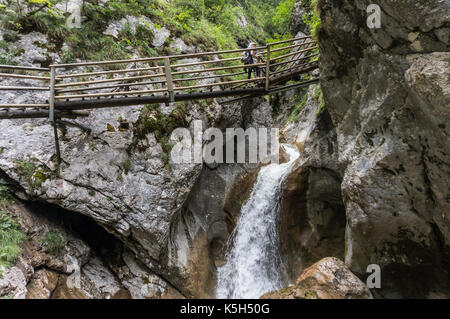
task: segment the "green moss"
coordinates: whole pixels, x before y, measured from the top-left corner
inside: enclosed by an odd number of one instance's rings
[[[34,191],[40,189],[43,183],[51,177],[57,173],[51,171],[45,167],[38,167],[37,160],[32,158],[30,161],[26,161],[22,160],[18,161],[15,161],[15,165],[18,172],[25,180],[29,187],[30,191]]]
[[[60,254],[66,243],[66,242],[65,238],[63,234],[56,230],[50,230],[42,237],[41,241],[44,247],[46,252],[56,256]]]
[[[25,234],[21,231],[17,222],[3,211],[0,211],[0,267],[4,267],[8,268],[15,263],[17,259],[21,253],[21,249],[20,245],[26,240]]]
[[[305,299],[320,299],[316,291],[310,290],[306,290],[304,296]]]
[[[288,122],[297,122],[299,118],[299,116],[301,112],[305,106],[308,100],[308,93],[306,92],[302,97],[300,101],[295,107],[288,119]]]
[[[121,164],[123,170],[126,175],[129,173],[131,167],[131,163],[132,164],[130,159],[126,159],[122,164],[122,166]]]
[[[321,4],[322,0],[308,0],[303,2],[308,5],[310,9],[308,14],[304,15],[303,18],[303,22],[307,24],[311,29],[311,35],[317,40],[319,39],[318,38],[321,26],[320,12]]]
[[[106,128],[108,132],[115,132],[116,131],[113,125],[112,125],[108,123],[107,126],[107,128]]]
[[[11,205],[15,201],[13,197],[11,195],[7,186],[3,185],[0,185],[0,206],[6,207],[7,206]]]
[[[145,148],[141,146],[140,141],[146,138],[147,134],[154,133],[156,140],[161,144],[163,151],[162,159],[166,166],[169,162],[169,155],[173,146],[169,140],[171,134],[175,129],[188,126],[186,119],[186,106],[183,104],[177,106],[170,115],[164,115],[161,111],[158,105],[149,105],[143,108],[138,119],[134,124],[133,141],[129,148],[130,153],[135,150],[141,151],[145,151]]]
[[[316,89],[312,97],[315,100],[319,103],[318,110],[317,108],[316,115],[319,115],[325,107],[326,105],[323,97],[323,93],[320,84]]]

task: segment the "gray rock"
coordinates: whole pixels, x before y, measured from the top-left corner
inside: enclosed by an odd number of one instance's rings
[[[262,299],[372,299],[372,294],[364,283],[348,269],[342,261],[336,258],[329,257],[321,260],[302,272],[295,285],[284,289],[278,292],[272,292],[263,296]]]
[[[297,34],[298,32],[309,33],[310,31],[310,27],[303,21],[303,17],[308,14],[309,14],[309,10],[308,5],[305,0],[300,0],[295,3],[293,10],[290,27],[290,30],[292,34]]]
[[[348,2],[345,11],[339,1],[328,0],[322,3],[322,27],[320,34],[322,86],[328,110],[337,133],[339,165],[343,177],[342,192],[347,214],[346,245],[346,263],[357,276],[364,276],[368,264],[379,264],[383,271],[382,288],[376,292],[382,297],[425,297],[448,296],[448,264],[450,253],[449,214],[450,210],[448,176],[450,172],[450,145],[448,141],[448,57],[448,53],[432,52],[449,50],[435,35],[448,21],[450,2],[440,0],[387,2],[381,4],[385,19],[381,30],[369,30],[358,16],[371,1]],[[414,55],[420,50],[422,55]]]
[[[157,48],[162,47],[170,35],[170,31],[164,27],[160,28],[155,26],[150,19],[144,16],[137,17],[135,16],[128,16],[118,21],[112,21],[108,26],[104,34],[114,36],[112,37],[117,37],[122,30],[127,26],[135,33],[138,26],[142,26],[147,28],[152,31],[154,37],[153,40],[152,45]]]

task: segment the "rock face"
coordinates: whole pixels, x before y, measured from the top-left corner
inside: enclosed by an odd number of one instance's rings
[[[297,146],[302,150],[300,158],[283,184],[283,192],[281,204],[280,229],[280,252],[286,266],[286,282],[294,282],[302,270],[328,255],[344,259],[346,214],[341,193],[341,177],[338,167],[336,133],[327,109],[319,110],[319,100],[314,98],[315,92],[320,89],[316,86],[312,86],[306,94],[307,98],[305,105],[300,113],[298,121],[287,126],[283,132],[286,139]]]
[[[295,285],[276,292],[268,293],[261,297],[263,299],[372,299],[372,294],[364,283],[348,269],[342,261],[336,258],[329,257],[321,260],[310,267],[304,270],[298,279]]]
[[[26,232],[28,239],[24,245],[21,256],[15,266],[5,271],[0,280],[0,296],[7,296],[17,299],[44,299],[57,298],[63,293],[65,299],[78,298],[88,299],[93,298],[100,298],[107,299],[117,297],[126,298],[127,296],[123,287],[102,261],[97,257],[88,244],[75,233],[64,228],[58,223],[22,204],[15,204],[5,208],[12,214],[20,219],[21,228]],[[55,232],[64,240],[58,252],[49,252],[46,247],[45,235],[50,231]]]
[[[236,167],[228,171],[224,169],[213,172],[216,168],[207,168],[203,176],[222,176],[226,187],[210,188],[217,193],[217,210],[209,212],[206,207],[198,208],[188,199],[205,200],[199,188],[193,190],[203,170],[202,164],[177,165],[167,160],[169,156],[153,132],[142,136],[135,136],[135,129],[143,107],[127,107],[93,111],[87,119],[72,121],[74,125],[60,124],[58,128],[62,153],[63,163],[58,167],[55,160],[55,149],[52,128],[45,120],[3,120],[0,135],[0,173],[17,195],[26,200],[37,200],[57,205],[67,210],[87,216],[122,241],[131,253],[158,278],[150,279],[159,287],[181,287],[183,296],[198,297],[209,297],[213,296],[215,269],[214,258],[209,258],[211,245],[215,247],[219,236],[224,243],[230,230],[215,223],[217,219],[225,220],[221,202],[243,168]],[[201,120],[205,129],[213,125],[223,128],[230,127],[271,126],[270,106],[263,98],[254,103],[240,104],[222,107],[215,101],[207,101],[213,105],[205,108],[198,104],[186,104],[184,123],[191,127],[194,120]],[[46,98],[25,93],[19,96],[7,94],[0,97],[1,103],[32,103]],[[161,105],[159,116],[169,116],[177,109],[177,105]],[[129,282],[143,286],[147,285],[135,272],[123,278]],[[35,65],[42,61],[31,54],[23,57],[22,64]],[[158,294],[144,292],[129,289],[134,297],[151,297]],[[125,21],[119,25],[134,23],[136,28],[143,21],[134,19]],[[130,150],[130,146],[137,141],[139,150]],[[46,42],[45,35],[39,35],[41,40]],[[1,85],[12,85],[17,83],[8,82]],[[185,229],[189,230],[187,239]],[[187,280],[193,284],[186,285]]]
[[[347,215],[345,262],[355,274],[363,278],[368,264],[379,264],[382,270],[382,288],[375,292],[382,297],[426,297],[449,296],[450,232],[450,189],[448,179],[450,173],[449,112],[449,66],[450,56],[448,43],[450,2],[440,0],[381,1],[382,25],[380,29],[369,29],[366,24],[366,8],[373,1],[349,1],[325,0],[319,2],[322,24],[320,35],[322,89],[329,113],[337,135],[339,170],[342,177],[342,194]]]
[[[297,34],[298,32],[309,33],[310,29],[308,25],[303,21],[303,17],[308,14],[309,10],[308,9],[308,5],[306,0],[302,0],[296,2],[293,9],[291,22],[290,26],[290,30],[293,35]]]

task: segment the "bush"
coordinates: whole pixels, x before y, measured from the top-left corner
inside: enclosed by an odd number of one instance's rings
[[[0,206],[7,206],[13,203],[14,202],[14,198],[11,195],[7,186],[3,185],[0,185]]]
[[[15,162],[15,165],[18,172],[24,179],[28,185],[31,192],[40,189],[43,183],[52,176],[56,174],[45,167],[38,167],[36,159],[33,158],[29,161],[20,160]]]
[[[4,211],[0,211],[0,267],[5,267],[7,268],[14,264],[17,259],[21,253],[21,249],[20,245],[25,241],[26,237],[24,233],[19,229],[19,225],[8,215]]]
[[[320,13],[319,0],[309,0],[307,3],[310,9],[310,11],[308,15],[303,16],[303,22],[307,24],[311,29],[311,35],[317,40],[321,25]]]
[[[288,119],[288,122],[297,122],[300,114],[306,104],[308,100],[308,92],[306,92],[303,96],[300,101],[295,107]]]
[[[59,231],[55,230],[49,230],[42,238],[42,243],[44,247],[46,252],[56,256],[61,252],[64,247],[66,242],[64,236]]]

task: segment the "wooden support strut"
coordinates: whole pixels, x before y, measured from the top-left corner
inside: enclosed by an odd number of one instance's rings
[[[167,88],[169,95],[169,99],[171,103],[175,102],[174,95],[174,87],[172,75],[171,70],[170,62],[170,58],[165,56],[164,61],[165,75],[167,83]]]
[[[57,162],[59,165],[61,162],[61,154],[58,135],[57,124],[55,120],[55,97],[56,73],[56,69],[53,65],[50,68],[50,79],[49,102],[49,120],[51,124],[53,127],[55,142],[55,148],[56,152]]]
[[[269,91],[270,85],[270,61],[271,51],[271,47],[269,44],[267,47],[266,68],[266,75],[265,90],[268,91]]]

